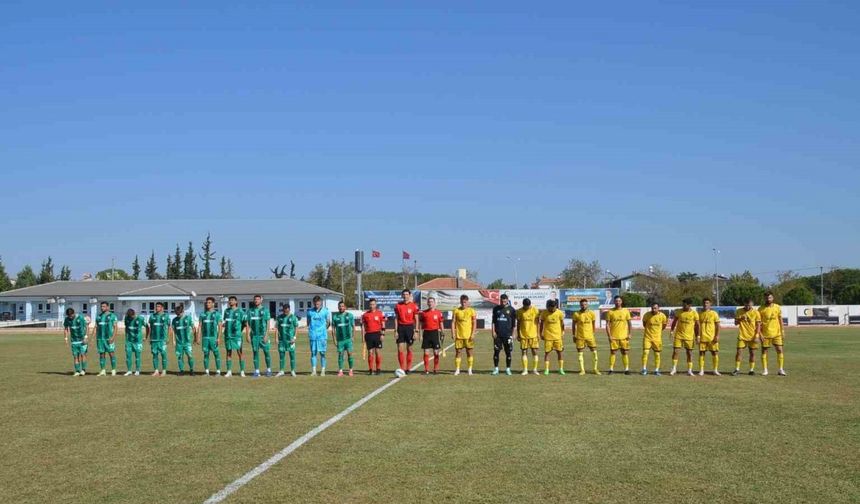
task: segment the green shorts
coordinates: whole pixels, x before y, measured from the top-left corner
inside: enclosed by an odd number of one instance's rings
[[[99,339],[97,341],[97,347],[98,353],[115,353],[116,349],[115,343],[110,343],[109,340]]]
[[[218,343],[217,339],[211,338],[204,338],[202,341],[202,350],[204,353],[213,352],[218,352]]]
[[[142,352],[142,343],[138,342],[125,342],[125,350],[126,354],[130,353],[134,353],[138,354]]]
[[[252,351],[256,352],[260,350],[269,351],[270,347],[270,340],[265,340],[261,337],[257,338],[252,338],[251,343]]]
[[[87,353],[88,345],[84,342],[71,342],[71,350],[73,357],[85,356]]]
[[[241,337],[239,338],[225,338],[225,347],[227,351],[242,351],[242,341]]]
[[[295,351],[295,339],[293,339],[291,343],[284,339],[278,340],[278,352],[282,353]]]
[[[185,355],[193,356],[191,343],[184,343],[186,344],[177,343],[175,350],[175,354],[178,359]]]
[[[152,341],[151,344],[151,351],[153,355],[160,354],[166,354],[167,349],[167,345],[165,341]]]
[[[337,352],[340,353],[346,351],[352,353],[354,348],[353,341],[352,339],[348,339],[350,340],[337,341]]]

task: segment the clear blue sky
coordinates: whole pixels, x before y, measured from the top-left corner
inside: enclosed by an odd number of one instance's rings
[[[211,231],[218,251],[231,257],[243,277],[268,277],[268,266],[294,258],[300,275],[322,259],[350,257],[354,248],[384,252],[376,267],[399,268],[401,248],[411,252],[423,271],[451,271],[460,266],[478,270],[482,281],[514,277],[508,256],[521,257],[519,282],[559,271],[571,256],[597,260],[619,274],[658,263],[674,271],[712,271],[712,247],[720,248],[720,271],[769,271],[820,265],[857,266],[860,231],[860,12],[856,2],[571,2],[496,2],[314,2],[240,7],[231,2],[147,2],[136,8],[111,2],[4,3],[0,17],[0,162],[2,233],[0,254],[11,273],[50,254],[77,274],[109,267],[111,256],[126,269],[134,256],[156,250],[162,272],[166,253]]]

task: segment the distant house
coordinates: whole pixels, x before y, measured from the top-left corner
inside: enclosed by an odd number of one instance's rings
[[[294,314],[302,318],[312,306],[312,298],[317,295],[321,297],[325,306],[334,311],[343,294],[308,283],[292,279],[254,280],[233,279],[201,280],[58,281],[24,288],[0,292],[0,313],[9,313],[14,319],[28,321],[61,321],[65,311],[69,307],[94,319],[100,302],[107,302],[111,308],[121,319],[127,309],[132,308],[138,313],[146,315],[154,311],[156,302],[163,302],[171,312],[177,304],[184,304],[187,313],[194,314],[202,311],[206,297],[214,297],[217,305],[222,311],[226,308],[228,296],[235,295],[243,308],[249,306],[255,294],[261,295],[273,316],[285,305],[289,305]]]
[[[531,288],[536,289],[556,289],[561,285],[562,281],[559,277],[552,277],[542,276],[533,283],[532,282]]]

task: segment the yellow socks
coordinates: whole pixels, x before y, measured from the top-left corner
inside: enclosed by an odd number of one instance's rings
[[[784,354],[782,353],[778,353],[777,355],[778,361],[778,365],[780,370],[782,370],[784,367]]]
[[[610,370],[614,370],[615,365],[616,361],[616,355],[614,354],[610,354],[609,360],[609,364]]]
[[[705,361],[705,357],[703,353],[700,353],[699,358],[699,371],[704,370]]]
[[[753,360],[749,362],[749,366],[750,371],[754,371],[755,369],[755,361]]]
[[[563,359],[559,359],[559,370],[562,371],[564,370],[564,361]]]
[[[468,368],[470,371],[473,367],[474,360],[474,356],[468,356],[467,359]]]
[[[544,363],[544,368],[545,370],[549,370],[550,365],[550,361],[549,360],[545,360]]]
[[[522,362],[523,368],[524,370],[528,370],[528,357],[527,355],[523,355],[522,358]]]
[[[598,373],[598,356],[597,352],[592,352],[593,362],[593,368],[596,374],[597,371]]]
[[[736,370],[740,370],[741,364],[741,360],[737,359],[736,362]]]
[[[660,369],[661,361],[661,353],[659,352],[655,352],[655,358],[654,356],[655,365],[655,369],[659,370]]]
[[[533,358],[533,368],[536,372],[538,370],[539,360],[539,356],[535,355]]]
[[[686,364],[687,364],[687,370],[690,371],[693,369],[693,365],[692,360],[688,360]]]
[[[767,369],[768,367],[768,353],[766,352],[762,352],[761,358],[763,369]]]
[[[454,361],[456,370],[459,370],[461,365],[461,357],[455,357]]]
[[[672,358],[672,362],[673,368],[677,368],[677,366],[679,359],[677,358]]]
[[[648,351],[647,350],[643,350],[642,357],[642,367],[643,369],[647,368],[648,355]]]
[[[584,357],[583,352],[578,352],[578,360],[581,372],[583,369],[584,371]]]
[[[627,354],[622,354],[622,361],[626,370],[630,369],[629,368],[629,355]]]
[[[712,355],[713,367],[716,372],[719,368],[719,356],[718,354],[714,354]]]

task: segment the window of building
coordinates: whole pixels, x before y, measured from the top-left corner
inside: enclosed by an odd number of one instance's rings
[[[38,312],[42,312],[43,310],[43,304],[39,303],[37,308]]]
[[[53,305],[49,304],[46,304],[46,312],[50,313],[51,311],[51,306]]]
[[[82,310],[85,314],[88,310],[88,304],[86,303],[82,303]]]
[[[114,311],[114,303],[109,303],[109,307],[110,311]]]

